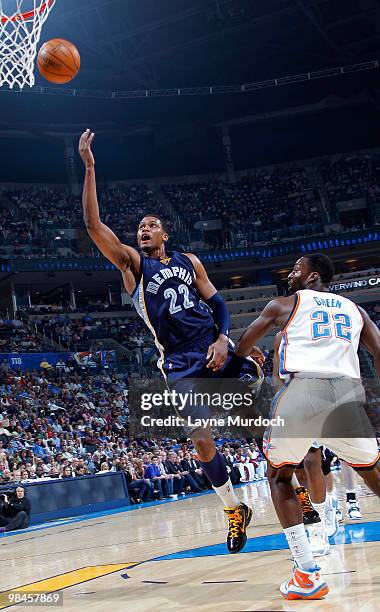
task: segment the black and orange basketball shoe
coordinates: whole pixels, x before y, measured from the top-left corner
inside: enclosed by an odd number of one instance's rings
[[[304,525],[308,525],[317,523],[321,521],[320,517],[318,513],[314,508],[311,501],[308,491],[304,487],[300,486],[295,489],[295,491],[302,509],[303,517],[303,521]]]
[[[236,553],[242,550],[246,543],[247,539],[246,530],[252,518],[252,510],[242,502],[235,508],[224,508],[224,512],[228,518],[229,524],[229,529],[227,539],[227,548],[229,553]]]

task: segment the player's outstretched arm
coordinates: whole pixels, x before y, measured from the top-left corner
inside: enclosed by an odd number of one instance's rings
[[[235,347],[235,353],[239,356],[245,357],[249,355],[252,349],[257,343],[275,324],[279,313],[279,309],[277,304],[277,300],[272,300],[264,309],[258,318],[252,322],[239,339]]]
[[[91,149],[91,145],[96,135],[87,129],[82,135],[79,142],[79,153],[85,165],[86,171],[83,190],[82,201],[84,219],[88,233],[104,256],[110,261],[123,273],[130,269],[136,277],[139,274],[140,262],[140,255],[134,248],[123,244],[110,228],[101,221],[99,211],[97,196],[95,169],[95,160]]]
[[[362,308],[358,307],[361,314],[363,318],[364,324],[361,332],[360,341],[365,347],[373,356],[377,375],[380,379],[380,332],[376,325],[370,318],[367,312]]]
[[[258,318],[251,323],[238,341],[235,347],[235,353],[240,356],[247,356],[251,353],[252,349],[263,336],[271,329],[276,326],[283,327],[292,311],[294,304],[294,296],[283,298],[277,298],[268,303]]]

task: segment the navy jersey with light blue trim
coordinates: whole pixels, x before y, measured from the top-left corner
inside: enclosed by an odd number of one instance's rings
[[[194,285],[196,274],[191,260],[185,254],[174,252],[165,258],[160,260],[142,256],[141,265],[141,279],[132,297],[136,309],[154,335],[157,346],[161,352],[172,353],[183,345],[213,333],[215,329],[215,325],[211,310],[201,299]]]

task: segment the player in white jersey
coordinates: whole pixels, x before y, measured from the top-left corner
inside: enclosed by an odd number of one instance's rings
[[[329,589],[315,563],[302,520],[302,512],[292,485],[292,475],[314,441],[325,445],[354,468],[372,491],[380,497],[380,476],[378,447],[373,429],[364,410],[365,394],[361,382],[357,351],[360,341],[373,356],[377,374],[380,378],[380,332],[365,311],[346,298],[329,293],[329,285],[335,272],[331,259],[321,253],[300,257],[289,276],[289,285],[296,296],[275,299],[268,304],[258,318],[250,325],[237,344],[235,350],[242,357],[275,325],[283,331],[280,352],[280,376],[288,380],[275,397],[272,416],[282,417],[285,426],[270,427],[266,434],[265,444],[268,463],[268,475],[273,503],[291,549],[295,563],[292,578],[280,585],[281,594],[287,599],[318,599],[326,595]]]

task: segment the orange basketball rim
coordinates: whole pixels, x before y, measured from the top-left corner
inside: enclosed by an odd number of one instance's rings
[[[6,16],[1,11],[1,22],[4,23],[10,21],[27,21],[33,19],[37,12],[42,12],[52,7],[56,0],[41,0],[39,6],[34,9],[24,12],[17,12],[12,15]]]
[[[38,44],[40,40],[43,26],[55,4],[56,0],[14,0],[15,10],[10,14],[6,14],[3,7],[4,0],[0,0],[0,86],[8,85],[11,90],[16,86],[21,90],[26,85],[33,87],[35,83],[34,70]]]

